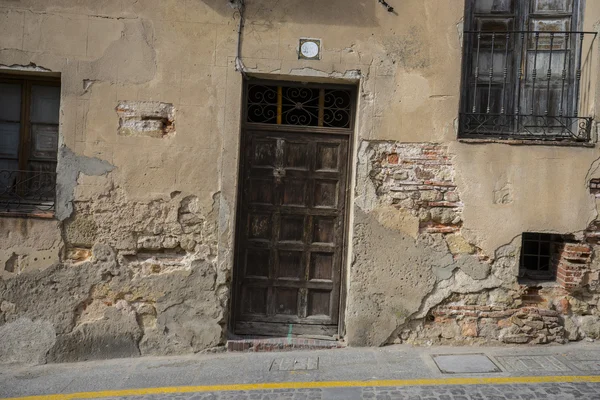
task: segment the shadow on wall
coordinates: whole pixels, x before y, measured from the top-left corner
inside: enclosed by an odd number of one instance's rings
[[[258,22],[272,23],[291,22],[313,24],[321,24],[345,26],[377,26],[376,7],[380,8],[385,13],[385,8],[376,0],[246,0],[247,10],[246,19]],[[229,0],[200,0],[222,15],[231,15],[232,8]],[[392,1],[388,1],[392,7]]]

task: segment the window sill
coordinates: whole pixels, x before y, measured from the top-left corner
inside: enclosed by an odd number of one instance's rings
[[[26,218],[45,219],[47,220],[54,219],[55,215],[54,211],[32,211],[28,212],[10,211],[0,211],[0,218]]]
[[[559,283],[554,280],[541,280],[523,279],[519,279],[518,282],[519,285],[529,287],[557,288],[562,286]]]
[[[497,143],[503,144],[514,145],[533,145],[572,147],[578,147],[593,148],[597,145],[592,142],[557,141],[540,140],[520,139],[500,139],[488,138],[482,139],[462,138],[458,138],[459,143],[474,144]]]

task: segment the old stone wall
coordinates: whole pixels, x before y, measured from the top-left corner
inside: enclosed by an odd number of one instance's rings
[[[556,269],[556,282],[538,283],[519,280],[520,234],[489,255],[465,234],[464,211],[470,206],[462,202],[462,193],[456,178],[461,169],[448,147],[440,144],[373,141],[363,145],[359,151],[359,181],[366,183],[359,190],[354,249],[356,257],[350,273],[350,292],[356,296],[349,305],[348,333],[351,343],[369,345],[395,342],[461,344],[510,343],[562,343],[583,338],[598,339],[599,308],[598,273],[594,253],[597,244],[596,223],[592,223],[587,229],[563,235],[565,242],[555,247],[551,263]],[[492,194],[496,204],[512,203],[512,191]],[[497,227],[498,234],[508,227],[500,222]],[[377,325],[376,333],[368,326],[372,324]],[[373,258],[374,249],[380,251]]]
[[[227,338],[236,211],[243,76],[316,82],[353,84],[359,86],[353,147],[346,284],[345,339],[351,345],[381,345],[394,342],[437,343],[559,342],[598,336],[598,201],[588,183],[600,177],[597,148],[463,143],[455,139],[460,90],[463,1],[402,0],[392,13],[376,1],[298,1],[246,0],[241,48],[238,55],[238,30],[242,10],[227,0],[0,0],[0,70],[10,73],[61,75],[60,141],[55,219],[0,218],[0,362],[68,361],[119,356],[186,353],[222,346]],[[546,232],[564,235],[571,249],[563,252],[559,282],[537,288],[517,280],[522,232]],[[590,82],[582,94],[582,113],[596,115],[598,43],[594,43],[585,56]],[[322,38],[321,60],[298,60],[298,41],[302,37]],[[583,30],[597,30],[600,5],[587,1]]]

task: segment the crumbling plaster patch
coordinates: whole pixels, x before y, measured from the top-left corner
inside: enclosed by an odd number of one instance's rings
[[[381,141],[363,141],[359,146],[358,157],[353,250],[354,256],[350,270],[347,312],[347,331],[349,344],[358,345],[380,345],[393,341],[416,322],[424,320],[430,310],[454,294],[469,294],[503,287],[512,291],[516,282],[516,268],[519,251],[519,241],[514,237],[490,257],[462,237],[460,229],[462,208],[462,194],[454,185],[454,161],[444,146],[425,143],[410,144]],[[453,218],[445,218],[445,206],[454,210]]]
[[[458,155],[451,155],[457,147],[422,143],[400,143],[389,141],[370,141],[361,143],[358,150],[356,219],[348,305],[348,339],[350,343],[376,345],[399,341],[422,344],[441,343],[549,343],[598,336],[597,317],[587,317],[597,313],[598,274],[594,272],[594,262],[589,263],[592,248],[581,241],[597,242],[596,225],[592,224],[584,234],[580,227],[598,214],[592,207],[594,200],[580,179],[587,174],[582,165],[577,174],[570,170],[573,161],[553,148],[530,151],[530,161],[516,154],[522,150],[473,148]],[[538,292],[538,288],[522,284],[517,280],[520,254],[521,232],[538,230],[571,233],[559,264],[560,276],[556,284]],[[571,191],[555,197],[546,195],[544,207],[571,217],[577,204],[587,204],[574,220],[550,221],[539,215],[540,202],[529,198],[541,192],[531,189],[555,190],[556,186],[547,184],[547,176],[573,185]],[[435,225],[423,225],[423,210],[441,205],[453,207],[460,219],[440,218]],[[530,199],[529,211],[542,220],[533,220],[527,216],[504,216],[502,222],[497,221],[498,208],[511,208],[513,203],[521,202],[523,197]],[[484,238],[494,237],[494,248],[466,229],[467,215],[471,218],[468,227],[486,227]],[[530,170],[534,165],[551,170],[525,176],[517,171]],[[479,160],[473,150],[480,150],[492,160]],[[563,231],[560,224],[566,221],[574,231]],[[479,208],[476,221],[468,208]],[[507,166],[506,157],[520,160]],[[582,151],[592,164],[593,159],[588,152]],[[483,208],[489,212],[485,217],[479,214]],[[370,260],[364,255],[368,253],[377,255]],[[494,220],[494,227],[485,225]]]
[[[0,279],[9,278],[19,273],[47,268],[53,263],[58,261],[60,253],[63,247],[60,224],[56,220],[15,218],[2,217],[0,221]]]
[[[354,257],[350,271],[350,283],[346,319],[349,345],[380,345],[393,341],[410,321],[423,319],[431,309],[454,293],[473,293],[502,286],[516,280],[513,267],[518,259],[518,250],[512,250],[508,259],[501,257],[492,265],[471,254],[454,258],[447,247],[442,234],[424,234],[415,239],[399,230],[390,229],[362,210],[355,209],[355,222]],[[512,276],[507,282],[506,268]]]
[[[74,192],[79,174],[93,175],[97,176],[106,174],[116,168],[106,161],[75,154],[67,146],[61,146],[58,156],[57,177],[57,196],[55,216],[60,222],[71,216],[73,209]]]
[[[104,245],[94,245],[92,260],[80,263],[61,263],[41,272],[21,274],[10,280],[2,281],[2,304],[12,305],[1,307],[1,329],[12,331],[14,335],[3,336],[3,346],[19,348],[20,334],[43,347],[44,351],[26,351],[27,357],[39,357],[48,353],[47,361],[57,362],[151,354],[175,354],[201,350],[218,345],[222,339],[222,328],[219,323],[223,317],[223,311],[215,290],[216,270],[212,262],[190,254],[180,260],[181,264],[170,269],[141,268],[137,257],[119,261],[114,249]],[[0,351],[0,362],[8,362],[14,358],[9,353]],[[25,320],[44,325],[44,329],[31,329],[31,323],[23,324]],[[47,336],[56,331],[56,338]],[[153,262],[160,266],[160,261]]]

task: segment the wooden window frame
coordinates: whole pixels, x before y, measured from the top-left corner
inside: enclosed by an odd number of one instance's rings
[[[31,105],[31,90],[32,86],[44,86],[61,87],[61,83],[60,78],[54,77],[27,75],[12,75],[0,73],[0,83],[21,84],[21,103],[20,126],[19,138],[18,161],[18,170],[27,170],[27,164],[29,160],[31,147],[31,131],[30,127]],[[17,122],[15,121],[0,121],[3,122]]]
[[[18,174],[17,182],[27,178],[21,175],[29,170],[28,165],[31,154],[32,137],[31,136],[31,116],[32,86],[48,86],[61,88],[61,77],[55,76],[24,74],[13,73],[13,74],[0,72],[0,83],[13,84],[21,84],[20,121],[0,120],[0,122],[19,122],[20,126],[17,159],[18,164],[17,168]],[[42,210],[34,209],[29,210],[11,209],[0,209],[0,216],[9,217],[28,217],[49,219],[54,218],[54,209],[56,202],[55,198],[56,194],[56,188],[54,188],[54,203],[50,208]],[[57,165],[57,159],[50,161]],[[60,121],[56,126],[60,127]]]
[[[557,247],[565,242],[560,235],[554,234],[535,232],[523,232],[521,242],[521,251],[519,263],[519,282],[552,282],[556,281],[557,273],[556,257]],[[527,244],[537,244],[537,249],[532,253],[528,252],[529,248]],[[547,268],[541,268],[543,258],[547,259]],[[547,251],[542,249],[542,244],[547,244]]]
[[[591,140],[591,132],[592,118],[579,116],[579,88],[585,83],[575,78],[581,67],[581,60],[577,61],[577,57],[581,58],[583,34],[595,34],[591,32],[581,32],[585,0],[572,0],[572,10],[565,12],[535,12],[533,8],[533,0],[514,0],[512,12],[476,13],[476,4],[478,0],[466,0],[465,5],[464,41],[463,50],[460,114],[458,137],[461,141],[494,139],[535,141],[559,140],[565,144],[569,142],[578,142],[584,145]],[[520,129],[519,120],[531,118],[535,121],[537,117],[533,111],[534,104],[539,104],[539,89],[534,85],[531,89],[527,74],[527,57],[534,52],[536,58],[539,51],[530,49],[527,43],[518,41],[517,32],[531,32],[524,35],[527,40],[531,40],[533,36],[531,24],[532,20],[549,17],[553,19],[570,18],[568,40],[569,45],[565,45],[569,55],[565,58],[568,62],[569,80],[565,86],[565,101],[561,98],[560,109],[566,112],[558,117],[578,121],[578,128],[573,130],[571,137],[561,135],[553,136],[536,135]],[[509,84],[501,88],[502,81],[487,78],[488,70],[481,70],[473,76],[474,55],[479,53],[479,48],[473,47],[478,32],[480,19],[499,20],[513,20],[507,28],[511,35],[510,42],[506,39],[512,50],[505,52],[510,59],[505,65],[508,69],[508,82],[505,74],[504,82]],[[469,116],[485,113],[485,110],[476,111],[475,92],[481,89],[481,93],[485,93],[485,86],[490,81],[494,82],[489,84],[489,89],[500,90],[501,96],[501,115],[497,110],[489,116],[497,115],[507,123],[507,129],[496,132],[478,132],[477,124],[469,126],[464,122],[473,123]],[[496,36],[497,40],[496,53],[503,52],[504,47],[499,47],[505,39],[498,30]],[[558,120],[552,113],[548,114],[548,107],[545,112],[549,117],[549,121]],[[533,90],[531,97],[531,106],[527,100],[529,90]],[[477,81],[479,87],[471,88]],[[488,114],[491,108],[488,100]],[[526,111],[531,107],[531,115]],[[546,50],[541,48],[540,54]],[[488,93],[489,99],[494,98]],[[585,129],[579,123],[585,124]],[[539,80],[539,84],[546,81]],[[482,123],[481,128],[486,129]]]

